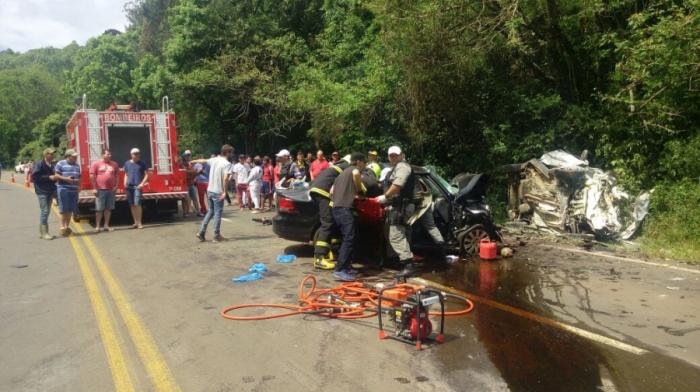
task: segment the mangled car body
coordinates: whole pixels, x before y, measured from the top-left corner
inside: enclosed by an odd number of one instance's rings
[[[509,193],[509,214],[511,219],[524,221],[542,230],[557,233],[590,233],[601,239],[629,239],[635,232],[648,212],[649,194],[645,193],[633,198],[618,186],[616,179],[613,175],[600,169],[591,167],[585,159],[581,159],[561,150],[556,150],[545,154],[539,159],[532,159],[522,164],[512,166]]]

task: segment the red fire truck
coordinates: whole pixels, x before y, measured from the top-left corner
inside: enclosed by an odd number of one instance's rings
[[[86,108],[86,96],[83,94],[81,108],[75,111],[66,127],[68,148],[76,149],[79,155],[78,160],[81,167],[81,178],[79,198],[79,217],[91,217],[94,211],[95,199],[89,177],[89,168],[92,163],[102,158],[103,148],[109,148],[112,154],[112,159],[122,167],[126,161],[130,159],[130,150],[135,147],[141,151],[141,158],[150,169],[150,180],[143,190],[143,205],[146,210],[162,213],[176,213],[178,206],[177,201],[186,197],[187,193],[186,174],[178,165],[176,120],[174,112],[169,108],[168,97],[163,97],[162,111],[142,110],[135,109],[130,105],[112,105],[105,112]],[[118,206],[127,202],[124,187],[124,172],[122,168],[119,174],[118,188],[116,198]]]

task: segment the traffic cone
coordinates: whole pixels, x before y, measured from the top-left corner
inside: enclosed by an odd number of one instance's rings
[[[12,173],[10,178],[10,182],[12,183],[16,183],[16,179],[15,178],[14,173]]]

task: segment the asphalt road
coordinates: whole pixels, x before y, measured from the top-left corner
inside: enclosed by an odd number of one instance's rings
[[[462,261],[451,266],[429,265],[422,278],[473,298],[477,308],[469,315],[447,320],[446,342],[420,351],[402,342],[378,340],[375,320],[348,322],[310,316],[251,322],[223,320],[218,311],[231,304],[255,302],[295,303],[298,283],[306,273],[317,273],[321,287],[335,285],[328,273],[313,271],[308,248],[275,238],[269,227],[251,221],[252,215],[227,208],[221,230],[229,240],[218,244],[197,242],[194,236],[199,220],[176,218],[150,221],[144,230],[129,230],[125,218],[115,232],[92,234],[86,222],[75,226],[76,236],[48,241],[38,240],[38,207],[34,195],[21,187],[2,182],[0,190],[0,391],[377,391],[381,390],[412,391],[700,391],[700,269],[667,261],[640,260],[587,253],[558,244],[533,241],[517,249],[516,258],[494,262]],[[246,272],[249,265],[262,260],[271,270],[262,281],[232,284],[231,278]],[[276,264],[275,258],[286,251],[300,256],[293,264]],[[57,227],[57,217],[51,214],[51,229]]]

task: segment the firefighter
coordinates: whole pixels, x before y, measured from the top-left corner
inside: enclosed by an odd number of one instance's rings
[[[368,158],[367,169],[368,169],[373,173],[374,173],[377,179],[380,178],[381,173],[382,169],[381,166],[378,161],[378,154],[376,150],[370,150],[368,153]]]
[[[365,193],[366,189],[361,179],[361,173],[365,167],[366,159],[363,153],[353,153],[350,160],[351,165],[344,170],[337,177],[334,182],[331,193],[332,209],[332,216],[342,235],[342,243],[339,251],[338,262],[336,263],[334,275],[335,279],[342,281],[355,281],[355,271],[352,267],[352,261],[354,260],[356,251],[356,225],[355,198]]]
[[[330,205],[330,191],[336,178],[350,165],[350,159],[347,157],[340,160],[323,171],[315,178],[311,184],[310,195],[312,199],[318,207],[320,220],[321,224],[314,239],[314,267],[319,269],[330,270],[335,269],[334,255],[337,254],[337,249],[339,242],[332,215]]]
[[[414,199],[416,183],[416,179],[410,164],[404,160],[400,147],[392,145],[387,152],[392,169],[385,179],[384,194],[376,198],[379,203],[389,205],[386,209],[386,214],[388,251],[398,256],[399,262],[403,269],[398,275],[406,277],[415,273],[417,269],[416,263],[417,260],[411,251],[408,238],[410,227],[407,222],[409,218],[415,211]]]

